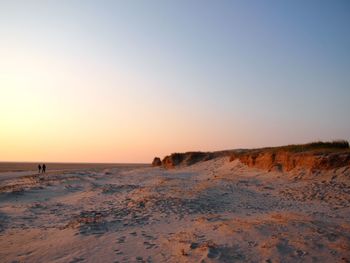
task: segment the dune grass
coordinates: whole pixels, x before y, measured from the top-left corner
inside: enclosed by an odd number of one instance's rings
[[[320,151],[332,152],[335,151],[345,151],[349,150],[349,142],[345,140],[334,140],[336,141],[324,142],[320,141],[307,143],[305,144],[295,144],[283,146],[273,147],[263,148],[259,149],[255,149],[255,150],[262,151],[278,151],[299,152]]]

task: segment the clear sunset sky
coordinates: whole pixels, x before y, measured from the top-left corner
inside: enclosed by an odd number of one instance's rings
[[[269,146],[308,142],[316,140],[350,139],[350,1],[345,0],[227,1],[166,1],[28,1],[0,0],[0,161],[150,162],[154,156],[163,156],[172,152],[198,150],[202,151]]]

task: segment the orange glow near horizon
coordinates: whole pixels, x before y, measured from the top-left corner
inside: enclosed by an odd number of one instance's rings
[[[1,106],[1,133],[0,142],[2,147],[0,151],[1,161],[32,161],[89,162],[149,162],[154,155],[163,156],[174,151],[199,150],[211,149],[223,146],[223,142],[215,146],[221,140],[215,139],[215,126],[208,126],[205,120],[196,119],[200,116],[186,116],[186,109],[178,108],[178,114],[170,111],[161,103],[157,103],[158,98],[151,98],[151,102],[144,100],[143,94],[138,94],[137,85],[140,85],[125,74],[116,83],[107,72],[96,72],[92,76],[87,72],[80,72],[83,65],[79,63],[67,65],[52,55],[49,60],[32,50],[28,53],[15,52],[3,54],[3,74],[0,80],[1,92],[2,101]],[[106,83],[97,82],[102,78]],[[210,136],[212,139],[203,144]],[[99,73],[99,79],[95,79]]]
[[[210,109],[196,109],[196,102],[187,102],[183,99],[175,103],[170,99],[165,99],[159,94],[162,90],[153,86],[144,79],[134,78],[127,72],[112,73],[105,70],[87,69],[78,61],[71,60],[68,64],[54,56],[43,57],[40,53],[30,52],[21,53],[14,51],[10,53],[2,53],[2,75],[0,81],[1,91],[0,156],[2,161],[36,161],[69,162],[150,162],[155,155],[161,157],[173,152],[196,150],[219,150],[233,148],[284,144],[283,138],[269,136],[270,129],[281,129],[278,125],[266,128],[263,118],[252,118],[239,112],[230,114],[226,116]],[[296,130],[288,135],[298,135]],[[215,103],[209,107],[218,107]]]
[[[49,1],[51,3],[6,1],[0,4],[0,161],[150,163],[155,156],[163,157],[173,152],[196,151],[210,151],[239,148],[263,147],[308,142],[317,140],[350,139],[349,106],[349,36],[345,21],[349,21],[347,9],[341,8],[331,16],[330,9],[339,5],[331,5],[323,11],[327,19],[315,12],[313,5],[308,6],[312,12],[303,14],[306,3],[296,3],[293,9],[279,7],[268,8],[232,1],[221,3],[194,4],[153,2],[112,1],[101,6],[98,2]],[[296,20],[295,12],[301,13]]]

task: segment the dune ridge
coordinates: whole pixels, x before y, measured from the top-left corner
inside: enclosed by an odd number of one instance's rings
[[[265,148],[248,150],[246,149],[232,150],[213,152],[196,152],[174,153],[163,158],[162,162],[157,165],[169,169],[179,166],[188,166],[202,161],[206,161],[220,157],[229,157],[229,161],[231,162],[237,159],[242,163],[250,167],[262,169],[268,171],[284,171],[288,172],[294,169],[299,168],[305,169],[312,172],[319,170],[329,170],[344,167],[350,165],[350,156],[349,143],[346,141],[336,141],[332,142],[317,142],[305,144]]]

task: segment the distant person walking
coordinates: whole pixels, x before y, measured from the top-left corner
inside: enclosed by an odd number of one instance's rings
[[[43,164],[42,169],[42,173],[45,173],[46,171],[46,166],[47,165]]]
[[[40,175],[41,169],[41,165],[39,163],[38,167],[39,173]]]

